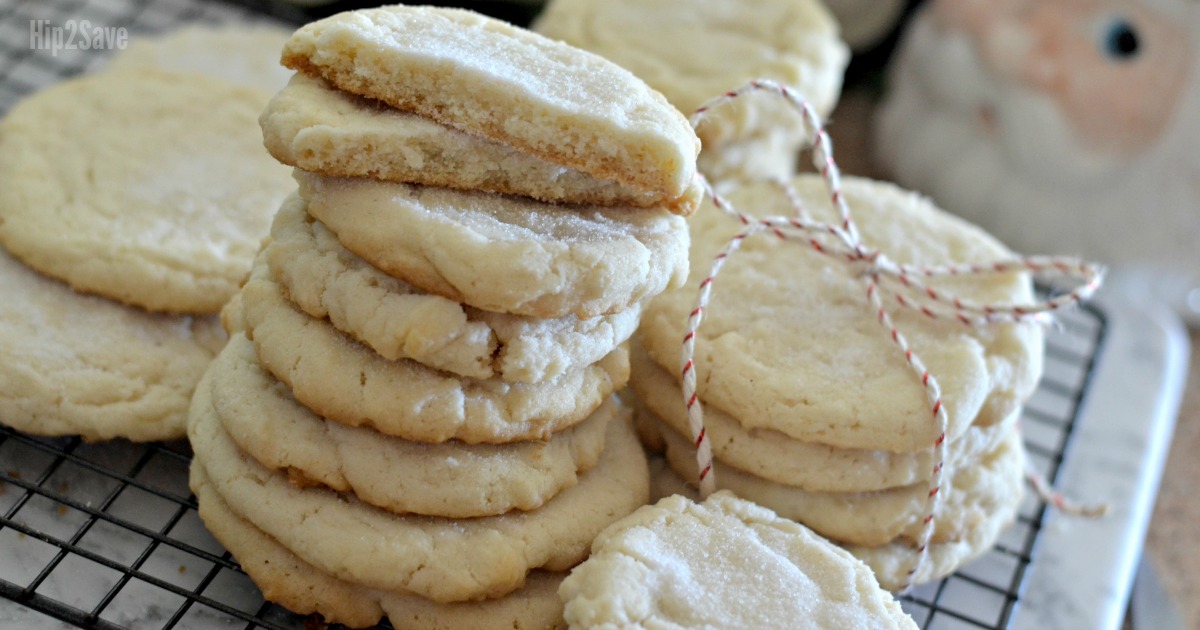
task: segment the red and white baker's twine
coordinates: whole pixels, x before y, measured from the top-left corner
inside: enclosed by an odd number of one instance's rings
[[[864,283],[865,295],[879,325],[897,346],[925,392],[935,429],[935,463],[930,473],[926,507],[916,552],[902,590],[907,590],[926,558],[942,496],[942,478],[948,420],[937,377],[930,373],[894,322],[885,303],[917,311],[932,319],[952,319],[973,327],[1009,322],[1047,319],[1050,312],[1074,305],[1091,296],[1101,284],[1104,268],[1075,258],[1038,256],[987,263],[921,267],[897,263],[862,241],[841,188],[840,172],[832,156],[831,141],[813,107],[788,87],[769,80],[757,80],[711,100],[697,109],[689,122],[696,128],[711,110],[751,92],[766,91],[783,97],[800,113],[811,145],[813,163],[826,183],[829,196],[841,219],[837,224],[815,221],[808,215],[794,190],[785,182],[778,183],[794,206],[795,216],[750,217],[738,211],[699,176],[715,206],[747,226],[716,255],[710,273],[700,282],[697,303],[688,320],[681,351],[682,390],[696,451],[701,496],[708,496],[715,488],[712,448],[704,427],[702,407],[698,398],[694,356],[696,333],[710,299],[713,283],[727,260],[748,237],[767,232],[785,240],[795,240],[817,252],[855,266]],[[1000,274],[1027,271],[1039,276],[1067,278],[1078,283],[1073,290],[1041,302],[1023,305],[975,303],[923,284],[921,279],[951,276]],[[1034,481],[1035,490],[1049,502],[1064,509],[1073,508],[1062,497],[1054,494],[1043,481]]]

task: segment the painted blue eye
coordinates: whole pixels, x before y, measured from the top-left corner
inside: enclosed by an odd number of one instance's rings
[[[1125,18],[1116,18],[1108,25],[1103,34],[1100,44],[1102,52],[1109,57],[1118,60],[1127,60],[1136,56],[1140,47],[1140,42],[1137,34],[1132,25]]]

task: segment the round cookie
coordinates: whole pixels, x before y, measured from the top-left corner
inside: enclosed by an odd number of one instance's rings
[[[76,288],[154,311],[215,314],[239,287],[282,199],[294,186],[285,169],[266,154],[252,131],[266,94],[201,75],[174,74],[152,69],[97,73],[65,81],[31,95],[12,109],[0,124],[0,216],[0,242],[25,263]]]
[[[734,417],[745,429],[773,429],[798,440],[842,448],[907,452],[930,449],[936,437],[925,390],[896,345],[877,322],[860,275],[865,267],[820,254],[802,240],[785,241],[765,233],[747,240],[727,262],[716,282],[694,345],[700,399]],[[972,423],[985,426],[1007,418],[1034,389],[1042,369],[1043,331],[1036,322],[970,328],[949,317],[933,321],[913,309],[892,308],[893,320],[939,383],[948,419],[947,439],[958,439]],[[936,209],[926,198],[885,183],[849,177],[841,182],[866,246],[878,246],[892,261],[916,265],[992,262],[1011,259],[1013,254],[981,230]],[[709,274],[714,256],[743,225],[706,202],[692,220],[691,275],[686,287],[660,295],[646,308],[639,337],[654,361],[674,373],[680,364],[680,345],[688,315],[696,305],[698,283]],[[986,303],[1029,302],[1033,287],[1027,274],[930,278],[928,285],[963,299]],[[769,182],[743,185],[728,195],[735,207],[754,216],[795,214],[784,193]],[[818,175],[799,175],[791,181],[814,220],[838,223],[823,182]]]
[[[285,201],[272,226],[272,240],[263,253],[273,277],[301,310],[316,318],[328,318],[335,327],[361,341],[386,359],[408,358],[428,366],[472,378],[496,378],[517,382],[538,382],[553,379],[596,362],[625,342],[637,327],[642,309],[640,303],[616,314],[584,319],[571,315],[555,319],[538,319],[479,310],[436,295],[423,293],[404,282],[388,276],[342,246],[334,234],[305,212],[304,201],[294,196]]]
[[[823,115],[832,111],[841,89],[843,72],[849,60],[849,51],[839,37],[837,22],[819,0],[762,0],[751,3],[729,0],[552,0],[538,18],[533,30],[598,54],[626,68],[659,91],[688,117],[704,102],[755,79],[768,78],[793,87]],[[696,130],[706,153],[728,143],[778,133],[798,143],[802,138],[799,116],[781,99],[769,94],[750,94],[731,105],[714,111]]]
[[[995,544],[1003,530],[1015,520],[1023,495],[1023,484],[1019,484],[1016,492],[1010,494],[983,519],[967,530],[959,540],[929,545],[927,559],[909,581],[913,584],[920,584],[945,577],[963,565],[983,554]],[[846,549],[870,567],[883,587],[893,591],[903,588],[915,554],[914,543],[901,539],[884,545],[875,547],[848,545]],[[1018,452],[1024,462],[1024,449],[1018,444]]]
[[[421,442],[440,442],[455,439],[470,443],[502,443],[520,440],[545,439],[584,420],[612,393],[626,383],[629,374],[628,351],[620,347],[597,363],[538,384],[510,383],[496,379],[478,380],[458,378],[409,360],[389,361],[339,332],[328,322],[306,316],[280,294],[279,287],[269,278],[264,264],[257,264],[240,296],[245,333],[253,340],[260,362],[277,378],[287,384],[297,401],[325,418],[352,426],[367,426],[386,434]]]
[[[206,527],[235,558],[267,599],[300,614],[320,613],[325,623],[337,623],[352,627],[374,626],[386,614],[396,626],[412,630],[448,630],[456,628],[470,628],[478,630],[544,630],[564,627],[561,603],[556,592],[565,574],[536,571],[530,573],[523,587],[499,599],[439,604],[418,596],[374,589],[340,579],[313,567],[232,511],[212,486],[200,465],[192,463],[191,485],[199,506],[199,513]]]
[[[189,401],[198,380],[226,339],[215,317],[199,318],[153,314],[94,296],[80,295],[61,283],[38,274],[0,250],[0,348],[0,422],[26,433],[41,435],[78,435],[89,441],[125,438],[138,442],[183,438]]]
[[[337,90],[321,79],[298,73],[283,90],[275,95],[260,118],[266,147],[278,160],[301,169],[326,175],[368,177],[384,180],[531,197],[542,201],[644,207],[668,207],[679,214],[691,214],[699,203],[699,188],[690,197],[674,198],[651,191],[635,190],[610,179],[598,179],[487,139],[468,134],[407,111],[398,110],[380,102]]]
[[[897,601],[880,587],[866,565],[804,527],[776,516],[772,511],[740,499],[727,492],[717,492],[700,505],[680,496],[668,497],[651,506],[645,506],[604,530],[592,545],[592,556],[566,578],[558,591],[565,605],[564,616],[572,628],[792,628],[801,618],[805,628],[917,628]]]
[[[910,580],[906,578],[916,554],[914,544],[902,538],[879,546],[846,545],[845,549],[869,566],[883,588],[893,591],[903,588],[907,583],[920,584],[945,577],[973,559],[983,554],[995,544],[1002,531],[1015,520],[1023,494],[1023,486],[1019,486],[1020,490],[1005,497],[1005,501],[957,540],[930,544],[926,560]],[[676,494],[693,499],[697,498],[697,491],[681,479],[661,457],[654,457],[650,462],[652,496],[661,497]]]
[[[745,430],[733,417],[712,406],[706,406],[704,413],[705,429],[715,456],[723,470],[732,467],[768,481],[813,492],[866,492],[906,486],[927,480],[935,458],[933,449],[904,453],[856,449],[841,449],[818,443],[802,442],[770,429]],[[643,350],[635,345],[631,355],[630,387],[636,394],[640,407],[637,412],[639,431],[643,438],[661,442],[664,429],[690,439],[691,431],[679,384],[667,371],[651,361]],[[947,443],[946,466],[951,467],[977,461],[980,456],[995,449],[1018,422],[1021,412],[1015,411],[1005,420],[985,426],[972,425],[961,435]],[[689,469],[687,479],[696,473]]]
[[[162,35],[136,37],[128,47],[114,56],[107,68],[114,70],[139,70],[154,68],[174,72],[204,75],[221,79],[237,85],[259,89],[268,95],[282,88],[293,73],[279,64],[280,51],[292,32],[281,27],[263,24],[251,25],[222,24],[218,25],[189,25]]]
[[[188,427],[197,463],[232,510],[308,563],[339,578],[377,589],[415,594],[442,603],[502,596],[520,588],[531,570],[565,571],[586,558],[589,543],[603,528],[645,503],[648,493],[648,473],[644,457],[627,422],[610,422],[605,450],[599,463],[575,487],[565,490],[538,510],[464,520],[396,515],[326,489],[298,488],[288,482],[286,474],[269,471],[236,448],[203,400],[194,401]]]
[[[717,465],[715,478],[718,487],[773,510],[782,517],[797,521],[826,537],[839,543],[878,546],[900,538],[911,542],[919,539],[927,509],[928,482],[924,480],[912,485],[863,493],[813,492],[764,480],[731,467]],[[1010,430],[1000,445],[976,461],[962,462],[958,468],[947,467],[943,476],[942,490],[944,497],[934,521],[933,543],[953,542],[963,539],[967,532],[978,527],[997,508],[1008,503],[1013,495],[1020,496],[1024,481],[1023,458],[1018,432]],[[683,479],[695,478],[696,474],[695,450],[688,439],[668,430],[662,433],[666,441],[666,459],[671,468]]]
[[[619,312],[682,282],[687,272],[688,231],[684,220],[663,210],[634,210],[629,208],[564,206],[484,193],[376,181],[363,178],[333,178],[296,171],[301,197],[308,202],[308,212],[332,231],[343,245],[380,269],[424,291],[485,310],[544,318],[574,316],[585,318]]]
[[[604,448],[606,428],[610,421],[625,421],[627,414],[612,396],[586,420],[543,441],[468,446],[461,443],[423,444],[383,435],[369,429],[352,427],[324,420],[293,400],[284,385],[271,377],[259,364],[252,344],[241,334],[235,335],[215,361],[195,395],[207,398],[226,432],[241,450],[269,469],[285,471],[295,484],[325,486],[340,492],[351,492],[362,501],[394,512],[450,517],[477,517],[538,508],[565,488],[575,486],[580,475],[594,466]]]
[[[281,59],[285,66],[325,79],[343,91],[373,98],[477,136],[487,138],[599,179],[611,179],[637,190],[651,191],[669,198],[699,198],[694,163],[701,146],[687,120],[659,94],[626,70],[598,56],[467,10],[428,7],[391,6],[338,14],[303,26],[287,42]]]

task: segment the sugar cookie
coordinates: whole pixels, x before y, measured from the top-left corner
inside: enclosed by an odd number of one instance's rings
[[[522,588],[498,599],[440,604],[415,595],[377,590],[338,578],[313,567],[243,518],[234,513],[215,490],[201,467],[192,465],[191,483],[205,526],[235,557],[268,601],[276,602],[299,614],[319,613],[325,622],[357,627],[373,626],[386,614],[395,624],[411,630],[447,630],[457,628],[470,628],[478,630],[547,630],[566,627],[561,618],[562,606],[556,591],[565,574],[539,571],[531,572]]]
[[[263,253],[273,277],[299,308],[315,318],[327,318],[337,328],[364,343],[386,359],[406,358],[466,377],[482,379],[495,377],[513,382],[541,382],[578,370],[610,354],[632,334],[640,319],[641,303],[618,313],[583,319],[570,315],[549,320],[479,310],[436,295],[421,292],[405,282],[386,275],[342,246],[331,231],[304,212],[304,201],[292,196],[277,214],[272,229],[272,240]]]
[[[866,492],[906,486],[927,480],[934,463],[933,448],[904,453],[887,451],[837,448],[814,442],[803,442],[771,429],[744,429],[736,419],[713,406],[706,406],[704,418],[705,426],[714,454],[722,469],[733,467],[774,483],[797,487],[812,492]],[[631,386],[644,410],[639,410],[639,423],[645,415],[655,431],[669,430],[690,439],[691,431],[679,384],[667,371],[651,361],[644,351],[636,347],[631,354]],[[1002,421],[985,426],[972,424],[964,433],[947,443],[947,467],[975,461],[982,454],[995,449],[1018,422],[1020,415],[1018,410]]]
[[[639,210],[596,206],[571,207],[491,194],[377,181],[361,178],[331,178],[297,171],[301,197],[308,202],[308,212],[336,234],[342,244],[378,268],[425,291],[485,310],[546,318],[574,315],[583,319],[618,312],[679,283],[687,273],[688,232],[685,220],[664,210]]]
[[[401,110],[411,111],[471,134],[488,138],[601,179],[612,179],[631,187],[681,199],[696,194],[695,159],[701,146],[686,119],[661,95],[624,69],[596,55],[470,11],[433,7],[407,7],[398,5],[338,14],[301,27],[285,45],[282,62],[289,67],[327,80],[341,90],[381,100]]]
[[[565,579],[559,591],[565,605],[564,616],[572,628],[791,628],[802,618],[804,627],[837,629],[848,628],[917,628],[892,596],[881,589],[867,566],[799,524],[778,517],[768,509],[740,499],[727,492],[717,492],[700,505],[680,496],[668,497],[651,506],[645,506],[604,530],[592,545],[592,556]]]
[[[520,588],[531,570],[565,571],[585,559],[589,544],[603,528],[645,503],[648,493],[648,474],[644,457],[627,422],[610,423],[607,447],[598,464],[575,487],[565,490],[538,510],[465,520],[396,515],[326,489],[298,488],[289,483],[285,474],[269,471],[237,449],[203,400],[194,401],[188,431],[195,449],[195,461],[232,510],[308,563],[341,579],[382,590],[407,592],[442,603],[502,596]]]
[[[773,429],[799,440],[842,448],[911,452],[929,449],[936,437],[925,389],[876,317],[860,275],[867,267],[820,254],[804,243],[762,235],[745,241],[717,279],[697,337],[696,360],[700,399],[736,418],[743,427]],[[938,381],[948,417],[948,439],[958,439],[972,423],[983,426],[1004,420],[1033,392],[1042,369],[1043,331],[1036,322],[970,328],[949,317],[933,321],[915,310],[895,307],[892,319]],[[936,209],[927,199],[889,184],[847,176],[841,184],[866,246],[878,246],[892,261],[917,265],[989,262],[1012,259],[1013,254],[981,230]],[[679,367],[680,341],[701,280],[709,275],[714,256],[743,225],[706,202],[692,220],[691,276],[687,287],[664,294],[647,306],[639,336],[654,361],[674,372]],[[1020,303],[1032,301],[1032,284],[1027,274],[1010,274],[932,278],[927,284],[969,300],[986,303]],[[753,216],[794,214],[784,193],[768,183],[745,184],[728,195],[735,207]],[[821,177],[809,173],[791,180],[800,198],[816,220],[838,223]]]
[[[716,476],[717,488],[730,490],[741,497],[772,509],[782,517],[797,521],[826,537],[839,543],[878,546],[899,538],[912,542],[918,540],[927,510],[928,482],[924,479],[911,485],[862,493],[814,492],[765,480],[732,467],[718,465]],[[942,490],[944,498],[935,517],[932,540],[934,544],[961,540],[1000,507],[1011,502],[1011,496],[1021,494],[1024,481],[1023,458],[1018,433],[1011,429],[998,446],[975,461],[963,462],[959,468],[946,468]],[[696,476],[695,450],[690,440],[672,431],[665,431],[667,464],[682,478],[690,479]]]
[[[226,339],[215,317],[196,317],[153,314],[94,296],[80,295],[64,284],[33,271],[0,249],[0,334],[0,422],[27,433],[39,435],[79,435],[89,441],[124,438],[140,442],[184,437],[188,404],[198,380]]]
[[[703,102],[754,79],[768,78],[791,86],[812,103],[821,114],[829,114],[837,100],[850,51],[838,36],[838,25],[822,2],[815,0],[768,0],[749,3],[733,0],[551,0],[532,27],[540,33],[593,52],[623,66],[655,88],[689,117]],[[714,112],[697,130],[706,154],[731,142],[768,134],[779,134],[799,141],[799,119],[786,103],[770,95],[753,95],[733,105]]]
[[[279,64],[281,49],[292,31],[279,26],[263,24],[247,25],[223,24],[219,25],[189,25],[164,34],[153,36],[140,36],[132,39],[128,47],[114,56],[107,68],[117,70],[138,70],[153,68],[174,72],[201,74],[225,80],[234,84],[259,89],[268,95],[280,89],[286,84],[293,73]]]
[[[389,361],[337,331],[330,323],[306,316],[282,296],[277,285],[270,280],[263,265],[258,265],[242,291],[241,306],[247,336],[252,338],[260,361],[275,377],[287,384],[298,401],[327,419],[354,426],[368,426],[384,433],[413,441],[434,442],[456,439],[471,443],[494,443],[547,438],[553,433],[581,422],[628,379],[628,352],[621,347],[597,363],[537,384],[457,378],[408,360]]]
[[[294,187],[285,168],[267,156],[253,130],[265,93],[201,75],[174,74],[154,69],[100,72],[65,81],[31,95],[11,110],[0,127],[0,241],[17,258],[81,291],[98,294],[152,311],[215,314],[239,287],[282,199]]]
[[[296,402],[282,385],[260,366],[252,344],[240,334],[234,336],[208,372],[195,395],[208,398],[221,425],[240,449],[268,468],[285,471],[298,485],[323,485],[341,492],[351,492],[364,502],[395,512],[462,518],[495,515],[514,510],[531,510],[539,507],[563,489],[576,485],[578,476],[595,466],[604,448],[606,428],[610,421],[624,421],[628,414],[612,397],[586,420],[543,441],[528,441],[497,445],[467,445],[457,442],[423,444],[383,435],[367,428],[351,427],[323,419]]]
[[[259,119],[267,149],[281,162],[324,175],[368,177],[385,180],[523,196],[553,202],[644,207],[667,207],[679,214],[691,214],[699,203],[699,187],[683,198],[634,189],[610,179],[598,179],[500,143],[457,130],[412,113],[395,109],[381,102],[337,90],[321,79],[297,73],[286,87],[273,98]]]

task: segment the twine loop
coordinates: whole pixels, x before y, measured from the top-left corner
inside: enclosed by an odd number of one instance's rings
[[[700,282],[694,310],[690,311],[681,350],[680,377],[696,454],[699,490],[703,498],[715,490],[712,449],[703,422],[703,410],[698,397],[694,357],[697,331],[709,302],[714,283],[725,263],[748,238],[765,234],[794,242],[849,266],[863,282],[867,308],[901,353],[919,385],[924,389],[935,437],[932,444],[935,463],[931,469],[923,521],[915,553],[901,590],[907,591],[927,558],[935,517],[944,495],[942,488],[943,463],[946,458],[948,418],[938,381],[892,320],[891,308],[910,309],[932,319],[951,319],[971,328],[1026,321],[1047,322],[1052,312],[1075,305],[1093,295],[1102,282],[1104,267],[1074,258],[1048,256],[1016,257],[987,264],[907,265],[892,260],[880,250],[864,244],[841,187],[841,175],[832,154],[832,143],[816,110],[789,87],[769,80],[756,80],[702,104],[689,120],[695,129],[711,111],[753,91],[766,91],[784,98],[800,113],[814,166],[823,179],[839,220],[833,223],[814,220],[788,181],[770,180],[789,200],[794,215],[756,218],[740,212],[701,175],[697,175],[716,208],[737,219],[745,226],[715,257],[709,274]],[[926,280],[958,276],[979,277],[1023,271],[1047,279],[1063,280],[1075,286],[1047,299],[1027,304],[1000,304],[978,303],[928,285]],[[1042,482],[1031,481],[1038,494],[1059,507],[1068,505]]]

